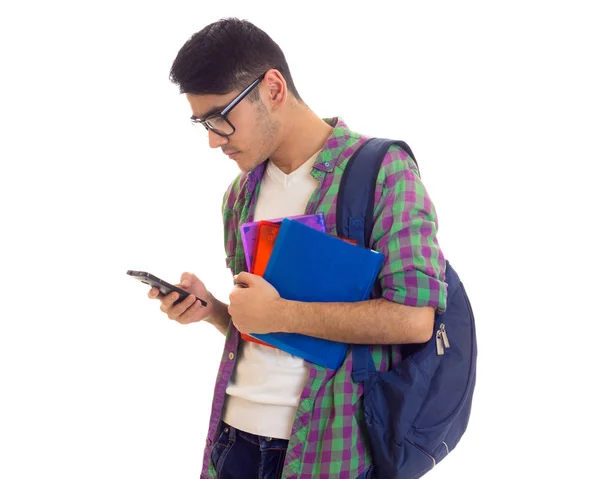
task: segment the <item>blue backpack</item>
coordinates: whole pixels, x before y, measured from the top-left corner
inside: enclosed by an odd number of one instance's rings
[[[468,426],[475,383],[477,347],[473,311],[463,285],[454,269],[446,262],[446,282],[448,286],[447,310],[435,316],[434,335],[424,344],[401,346],[402,360],[398,366],[386,372],[377,372],[367,345],[352,345],[353,381],[364,383],[364,411],[374,468],[374,477],[385,479],[411,479],[421,477],[438,463],[456,446]],[[411,149],[405,142],[381,139],[371,139],[361,146],[349,161],[341,181],[336,213],[338,235],[354,239],[362,246],[368,246],[373,225],[374,195],[377,177],[384,157],[391,145],[398,145],[414,159]],[[371,297],[380,297],[381,291],[377,284]]]

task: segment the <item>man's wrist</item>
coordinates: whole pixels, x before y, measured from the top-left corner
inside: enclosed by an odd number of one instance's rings
[[[206,299],[211,309],[208,316],[203,320],[210,324],[223,334],[226,335],[229,328],[230,320],[231,319],[229,314],[227,305],[217,299],[208,291]]]
[[[211,324],[215,325],[216,322],[218,322],[219,318],[218,319],[221,302],[216,299],[210,292],[207,292],[207,296],[206,300],[210,309],[210,314],[206,317],[205,321]]]
[[[297,310],[299,302],[285,299],[283,298],[279,298],[272,312],[274,319],[276,322],[276,329],[278,332],[293,333],[296,329],[296,323],[298,315]]]

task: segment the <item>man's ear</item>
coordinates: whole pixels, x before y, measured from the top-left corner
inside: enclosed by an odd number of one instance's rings
[[[266,74],[263,80],[263,86],[261,90],[261,96],[266,106],[272,110],[280,110],[286,102],[288,93],[287,84],[281,73],[275,69],[271,69]]]

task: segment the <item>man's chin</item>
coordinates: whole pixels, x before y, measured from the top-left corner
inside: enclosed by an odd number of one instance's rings
[[[249,165],[243,162],[235,161],[237,162],[235,162],[242,173],[250,173],[255,167],[251,165]]]
[[[245,161],[242,159],[236,159],[233,161],[235,161],[239,169],[244,173],[249,173],[261,165],[265,160],[256,160],[252,162]]]
[[[239,169],[243,172],[248,172],[248,166],[245,162],[243,156],[240,152],[238,152],[228,155],[227,155],[229,159],[235,162]]]

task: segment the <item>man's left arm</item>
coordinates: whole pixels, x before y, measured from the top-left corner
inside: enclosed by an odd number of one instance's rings
[[[400,304],[382,298],[353,303],[317,303],[282,300],[279,316],[281,323],[281,332],[292,332],[351,344],[398,344],[421,343],[428,341],[432,334],[434,315],[434,309],[430,307],[413,307]]]
[[[445,309],[445,262],[437,240],[437,218],[435,208],[418,174],[416,163],[404,152],[393,146],[384,160],[378,179],[372,240],[374,249],[384,254],[385,258],[380,277],[383,298],[355,303],[314,303],[286,302],[283,310],[285,327],[294,332],[348,343],[385,344],[421,343],[429,340],[432,334],[435,309]]]

